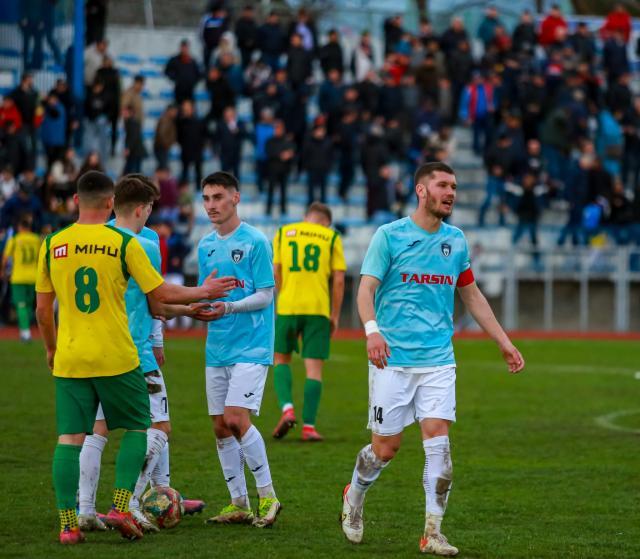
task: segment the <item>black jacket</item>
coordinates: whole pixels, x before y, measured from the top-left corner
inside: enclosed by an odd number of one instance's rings
[[[185,62],[181,59],[180,55],[176,55],[169,60],[165,69],[165,74],[175,85],[175,93],[176,101],[180,102],[186,99],[193,99],[193,92],[198,82],[202,77],[202,72],[197,62],[192,58]]]
[[[224,109],[229,106],[235,106],[235,93],[231,87],[226,77],[222,76],[216,80],[207,80],[207,87],[210,98],[210,104],[209,119],[219,120],[222,115]]]
[[[257,47],[258,37],[258,27],[254,19],[240,17],[237,21],[235,27],[235,33],[237,40],[238,48],[241,50],[252,50]]]
[[[269,176],[275,177],[289,174],[291,166],[293,160],[284,161],[280,159],[281,154],[287,150],[293,150],[295,146],[285,136],[279,137],[274,136],[267,141],[266,146],[266,151],[268,159]]]
[[[312,56],[302,47],[292,47],[289,48],[287,62],[287,74],[291,83],[297,85],[304,83],[311,75],[312,69]]]
[[[328,174],[333,165],[332,156],[332,145],[331,140],[327,137],[320,139],[316,139],[309,133],[304,142],[302,157],[302,164],[307,171],[320,174]]]
[[[184,160],[198,161],[202,159],[202,154],[207,134],[206,124],[203,120],[194,116],[190,118],[180,117],[177,122],[177,132],[178,142],[181,148],[182,158]]]
[[[338,43],[333,43],[329,42],[319,49],[319,58],[321,67],[325,75],[326,76],[330,70],[335,69],[343,73],[344,68],[343,51],[341,45]]]
[[[146,155],[146,150],[143,141],[141,124],[138,120],[132,117],[130,117],[124,120],[125,140],[125,148],[129,150],[128,158],[144,158]]]

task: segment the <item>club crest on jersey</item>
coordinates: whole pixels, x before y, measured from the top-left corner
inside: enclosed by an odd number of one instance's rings
[[[287,231],[286,230],[285,236],[288,237],[295,237],[297,233],[297,230],[295,229],[291,229]]]
[[[451,251],[451,245],[447,243],[443,243],[441,244],[441,248],[442,254],[446,257],[448,257],[450,255]]]
[[[68,255],[68,244],[64,244],[64,245],[57,246],[53,248],[53,253],[54,259],[61,258],[66,258]]]
[[[231,251],[231,256],[234,263],[239,263],[242,259],[244,255],[243,251],[239,249],[235,249]]]

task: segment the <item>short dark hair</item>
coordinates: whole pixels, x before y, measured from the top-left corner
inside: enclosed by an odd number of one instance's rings
[[[159,198],[159,194],[158,187],[147,177],[141,174],[128,174],[120,178],[115,185],[115,195],[114,206],[116,210],[130,210],[139,205],[148,204],[153,202]]]
[[[19,217],[18,221],[18,225],[24,228],[31,230],[33,226],[33,214],[29,213],[22,213]]]
[[[443,172],[448,174],[455,175],[454,170],[448,165],[442,162],[432,162],[426,163],[420,166],[416,172],[414,176],[414,185],[416,185],[422,181],[425,177],[429,178],[436,172]]]
[[[332,214],[331,210],[328,205],[316,201],[311,203],[308,207],[305,215],[308,215],[312,213],[319,213],[325,216],[328,220],[331,225],[332,221]]]
[[[219,171],[209,175],[205,177],[201,184],[203,190],[205,186],[210,185],[222,186],[226,189],[234,189],[239,192],[239,182],[237,178],[232,174],[224,171]]]
[[[112,179],[104,173],[93,170],[87,172],[80,176],[77,183],[77,193],[80,200],[84,203],[89,205],[93,205],[97,202],[105,198],[113,196],[114,192],[114,184]]]

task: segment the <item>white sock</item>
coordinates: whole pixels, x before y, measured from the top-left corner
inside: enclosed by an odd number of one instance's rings
[[[389,461],[385,462],[379,459],[372,450],[371,443],[360,450],[357,456],[356,464],[353,472],[351,484],[347,494],[347,499],[350,504],[354,506],[362,506],[363,504],[366,492],[369,488],[378,478],[383,468],[387,466]]]
[[[160,457],[151,475],[151,482],[152,486],[170,487],[170,473],[169,450],[169,442],[167,441],[160,454]]]
[[[246,481],[244,471],[244,458],[243,451],[239,442],[235,437],[231,436],[222,439],[218,439],[216,443],[217,451],[223,473],[233,504],[240,506],[248,507],[248,503]]]
[[[260,433],[256,427],[252,425],[241,439],[240,444],[242,448],[246,462],[254,477],[256,482],[256,486],[260,497],[275,497],[275,493],[272,486],[272,481],[266,451],[265,443]]]
[[[20,332],[20,338],[24,340],[30,340],[31,338],[31,334],[30,329],[21,329]]]
[[[130,509],[140,509],[140,500],[150,480],[151,475],[157,464],[162,450],[168,440],[167,434],[163,430],[152,428],[147,429],[147,450],[143,467],[135,486],[129,505]]]
[[[434,516],[435,528],[438,533],[441,521],[446,509],[449,494],[452,483],[452,464],[450,454],[449,436],[439,436],[422,441],[425,453],[425,466],[423,476],[423,482],[426,498],[426,513],[427,517]]]
[[[82,515],[88,515],[95,514],[96,510],[95,506],[96,494],[100,476],[101,464],[101,457],[105,446],[108,440],[107,438],[97,434],[93,434],[85,437],[79,458],[80,464],[79,495],[79,513]]]

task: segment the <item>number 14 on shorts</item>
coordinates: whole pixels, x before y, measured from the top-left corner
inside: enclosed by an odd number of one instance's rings
[[[374,406],[373,409],[373,422],[378,422],[376,423],[382,424],[383,422],[383,408],[380,406]]]

